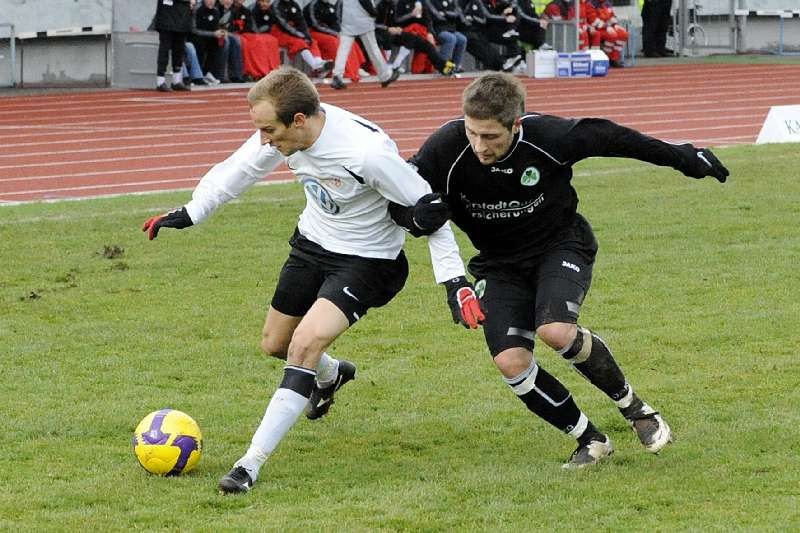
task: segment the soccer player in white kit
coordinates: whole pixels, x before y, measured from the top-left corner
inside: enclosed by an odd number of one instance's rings
[[[290,67],[281,67],[261,79],[248,93],[251,117],[258,131],[229,157],[209,170],[194,190],[191,201],[179,209],[148,219],[142,228],[153,240],[161,227],[185,228],[204,220],[220,205],[238,196],[284,161],[304,187],[307,201],[290,242],[293,248],[282,270],[263,328],[261,349],[270,355],[287,359],[282,382],[269,403],[247,451],[218,483],[222,494],[250,491],[263,465],[304,409],[310,419],[324,415],[333,402],[333,392],[356,376],[353,363],[336,360],[324,350],[372,307],[385,305],[401,290],[409,271],[403,249],[405,230],[393,222],[386,209],[390,201],[413,207],[412,226],[428,237],[435,279],[446,286],[453,319],[475,329],[484,317],[465,271],[452,230],[446,222],[448,207],[436,202],[429,185],[399,155],[395,144],[377,125],[340,108],[320,103],[316,88],[304,74]]]

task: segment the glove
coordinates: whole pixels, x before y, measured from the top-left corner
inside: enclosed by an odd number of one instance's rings
[[[680,147],[689,160],[687,168],[683,170],[684,174],[695,179],[701,179],[707,176],[711,176],[717,179],[719,182],[724,183],[729,175],[729,171],[709,149],[700,149],[696,148],[689,143]]]
[[[437,193],[430,193],[421,197],[413,207],[407,207],[394,203],[389,204],[389,214],[396,223],[407,230],[415,237],[430,235],[439,229],[450,217],[449,207],[446,203],[441,201],[441,195]]]
[[[471,283],[464,276],[460,276],[444,282],[447,293],[448,304],[450,308],[454,322],[462,324],[466,329],[477,329],[478,325],[483,323],[485,315],[481,307],[479,298],[477,296]]]
[[[182,229],[194,225],[185,207],[181,207],[164,214],[152,217],[145,221],[142,227],[142,231],[148,231],[149,241],[156,238],[161,227],[169,227],[178,229]]]

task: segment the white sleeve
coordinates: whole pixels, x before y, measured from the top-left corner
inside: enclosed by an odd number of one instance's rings
[[[257,131],[228,158],[212,167],[200,181],[193,192],[191,201],[185,206],[190,217],[195,224],[199,223],[209,216],[219,206],[237,197],[247,189],[268,174],[277,166],[284,161],[284,157],[274,147],[261,145],[259,132]]]
[[[396,152],[385,150],[379,151],[367,151],[362,170],[364,178],[368,184],[389,200],[405,206],[413,206],[424,195],[432,192],[430,185],[407,163]],[[455,238],[449,223],[445,223],[441,228],[427,238],[436,282],[440,283],[456,277],[465,275],[465,270]]]

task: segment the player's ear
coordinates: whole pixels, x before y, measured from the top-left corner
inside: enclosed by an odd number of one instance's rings
[[[519,131],[521,125],[521,121],[522,117],[516,117],[512,125],[512,134],[516,135]]]
[[[307,118],[305,114],[297,112],[293,117],[293,125],[296,127],[302,127],[305,125]]]

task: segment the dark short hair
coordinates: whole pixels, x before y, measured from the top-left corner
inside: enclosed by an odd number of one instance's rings
[[[516,77],[506,73],[488,73],[477,78],[467,86],[462,95],[463,110],[465,115],[478,120],[495,119],[507,128],[511,129],[515,120],[524,114],[526,91],[524,86]]]
[[[307,116],[312,116],[318,114],[320,110],[320,99],[316,88],[309,78],[302,72],[290,66],[283,66],[270,72],[255,84],[249,91],[247,97],[250,107],[263,100],[268,100],[272,103],[277,117],[286,127],[293,122],[295,114],[301,113]]]

